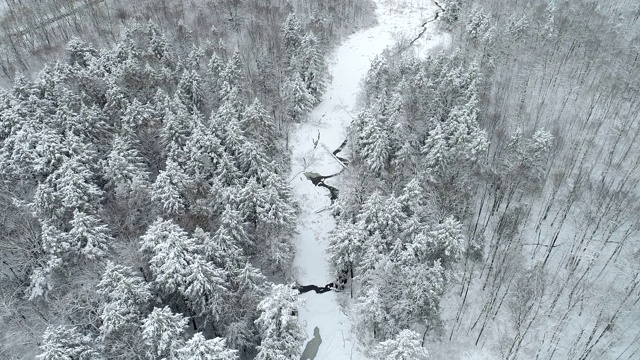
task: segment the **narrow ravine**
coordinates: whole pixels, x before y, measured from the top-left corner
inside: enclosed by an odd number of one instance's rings
[[[315,340],[313,348],[305,353],[306,358],[312,352],[315,360],[366,359],[364,352],[356,337],[348,306],[340,305],[348,300],[337,291],[321,290],[328,287],[323,284],[340,283],[334,277],[329,266],[326,252],[329,235],[335,224],[330,211],[325,211],[339,194],[339,174],[347,165],[348,161],[337,154],[346,146],[346,128],[357,111],[356,100],[361,81],[370,67],[371,61],[385,49],[393,44],[398,33],[413,38],[424,30],[425,20],[432,19],[439,9],[431,0],[417,1],[397,1],[391,6],[384,0],[374,0],[377,4],[378,25],[352,35],[333,52],[329,60],[332,80],[322,101],[312,112],[305,123],[298,124],[292,129],[290,150],[292,157],[291,182],[295,198],[301,208],[295,239],[296,252],[293,273],[297,282],[309,287],[299,295],[305,300],[299,315],[306,327],[308,341]]]

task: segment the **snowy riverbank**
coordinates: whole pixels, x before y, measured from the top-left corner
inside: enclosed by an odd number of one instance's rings
[[[352,118],[359,110],[355,104],[361,81],[366,74],[373,59],[402,36],[408,38],[414,37],[421,32],[424,21],[433,18],[438,7],[429,0],[387,2],[376,0],[378,23],[375,27],[358,32],[347,39],[330,55],[329,64],[332,78],[322,102],[313,110],[305,123],[296,125],[292,130],[290,151],[292,155],[291,184],[295,198],[301,207],[295,240],[296,252],[293,271],[299,283],[321,285],[334,281],[327,259],[328,235],[335,225],[330,211],[317,211],[330,205],[329,191],[321,187],[316,187],[302,173],[310,171],[325,175],[337,173],[343,167],[330,152],[338,148],[346,136],[346,129]],[[321,294],[311,292],[300,295],[305,300],[299,318],[305,322],[308,339],[313,339],[314,329],[318,326],[322,341],[315,359],[366,359],[365,352],[356,339],[350,314],[340,306],[339,297],[347,293],[328,292]],[[422,39],[415,44],[420,51],[426,51],[448,43],[448,36],[440,34],[434,35],[434,25],[430,24]],[[327,184],[335,184],[336,178],[326,179]]]

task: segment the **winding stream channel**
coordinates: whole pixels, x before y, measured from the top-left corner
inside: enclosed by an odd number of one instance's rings
[[[326,211],[339,195],[338,184],[340,172],[348,165],[348,160],[337,155],[346,147],[346,128],[357,111],[356,100],[361,81],[366,74],[373,59],[394,43],[398,33],[413,39],[416,47],[427,49],[439,46],[421,38],[429,36],[431,28],[425,20],[434,19],[439,9],[431,0],[400,0],[393,2],[382,0],[374,0],[378,6],[376,12],[379,23],[374,27],[360,31],[347,38],[329,57],[329,67],[332,79],[322,101],[310,114],[306,122],[294,126],[290,135],[290,147],[292,163],[291,182],[294,197],[301,208],[294,240],[296,251],[292,273],[299,284],[311,284],[299,296],[305,301],[299,310],[300,321],[304,323],[308,337],[308,343],[302,358],[306,360],[318,360],[367,359],[364,349],[355,335],[348,297],[341,297],[338,292],[329,290],[311,291],[327,288],[321,284],[338,283],[329,266],[327,252],[330,232],[336,227],[330,211]],[[447,38],[437,35],[431,41],[445,42]]]

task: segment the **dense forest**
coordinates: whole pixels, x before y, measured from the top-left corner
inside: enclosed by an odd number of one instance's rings
[[[164,2],[76,1],[65,2],[11,1],[3,18],[3,71],[15,83],[0,95],[2,189],[2,206],[0,283],[2,310],[0,357],[53,359],[268,358],[298,351],[304,336],[296,317],[297,292],[281,284],[293,256],[291,240],[297,209],[285,177],[288,164],[286,145],[288,124],[300,121],[322,95],[328,77],[324,54],[339,38],[373,21],[371,4],[357,1],[310,4],[303,2]],[[58,57],[39,71],[39,61]]]
[[[321,102],[330,78],[326,54],[346,36],[375,23],[375,5],[391,12],[414,1],[325,0],[227,0],[163,1],[77,0],[57,1],[7,0],[0,18],[0,168],[0,358],[77,359],[299,359],[307,335],[298,316],[303,302],[291,281],[298,211],[290,177],[290,130]],[[640,4],[633,0],[603,1],[440,0],[415,39],[397,33],[398,43],[374,59],[359,92],[359,111],[350,121],[338,181],[339,195],[329,208],[336,223],[326,255],[337,279],[349,278],[341,299],[368,356],[375,359],[635,359],[640,357],[640,88]],[[432,31],[448,33],[452,42],[425,55],[411,45]]]
[[[502,359],[634,359],[640,355],[640,291],[639,234],[638,210],[640,105],[638,98],[639,5],[634,2],[573,1],[569,2],[443,1],[438,26],[453,35],[453,45],[441,54],[426,57],[406,51],[389,51],[374,62],[362,89],[363,110],[350,125],[352,160],[339,204],[333,209],[339,224],[332,237],[331,260],[337,272],[349,270],[354,278],[354,307],[361,334],[371,341],[421,340],[437,359],[486,354]]]

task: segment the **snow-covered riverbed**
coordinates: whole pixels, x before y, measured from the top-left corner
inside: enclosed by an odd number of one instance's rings
[[[342,166],[329,152],[338,148],[346,137],[346,128],[357,112],[356,99],[360,84],[367,72],[373,59],[402,36],[411,39],[421,32],[421,25],[428,19],[432,19],[438,8],[431,0],[397,1],[376,0],[378,23],[375,27],[361,31],[351,36],[330,55],[329,65],[332,78],[323,100],[312,112],[305,123],[297,125],[292,129],[290,150],[292,155],[291,183],[294,195],[301,207],[295,240],[296,252],[294,263],[294,272],[299,283],[323,285],[333,281],[327,258],[328,235],[335,225],[329,211],[317,211],[330,205],[328,189],[314,186],[304,175],[304,171],[316,172],[324,175],[333,174],[341,170]],[[309,292],[301,295],[305,302],[300,312],[300,319],[306,323],[308,339],[313,339],[314,328],[318,327],[322,335],[322,341],[315,360],[366,359],[365,350],[357,341],[348,309],[343,309],[339,304],[339,298],[348,294],[331,292],[320,294]],[[446,46],[448,39],[446,35],[433,34],[435,26],[430,24],[422,39],[414,44],[422,51],[432,50],[442,43]],[[325,180],[329,184],[339,183],[339,177]],[[319,138],[319,143],[314,146],[314,140]]]

